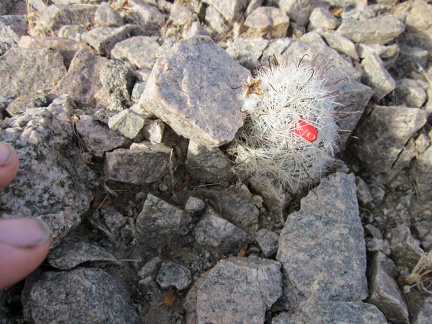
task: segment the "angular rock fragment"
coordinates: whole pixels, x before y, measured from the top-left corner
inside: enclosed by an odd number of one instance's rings
[[[249,15],[247,17],[243,25],[248,28],[246,32],[241,37],[250,37],[252,38],[257,37],[280,38],[285,37],[289,24],[289,19],[283,10],[277,8],[271,7],[260,7],[255,10]]]
[[[362,227],[359,215],[354,175],[348,175],[339,172],[322,179],[320,185],[307,196],[301,200],[301,210],[290,214],[281,233],[279,241],[279,248],[276,259],[282,262],[284,271],[288,278],[305,296],[310,296],[313,285],[318,287],[314,293],[314,297],[324,300],[353,301],[361,301],[368,296],[366,277],[366,253]]]
[[[337,51],[346,55],[357,61],[359,58],[355,44],[352,41],[345,37],[337,33],[333,32],[327,32],[322,32],[321,35],[329,46]]]
[[[431,322],[432,318],[432,297],[427,297],[424,301],[419,311],[413,316],[412,321],[411,323],[416,324],[425,324]]]
[[[73,5],[55,5],[55,4],[47,7],[43,14],[41,18],[41,25],[45,28],[47,33],[57,30],[61,27],[65,25],[83,25],[85,26],[92,23],[93,18],[98,6],[86,4],[86,5],[75,4]]]
[[[291,20],[292,20],[301,26],[306,26],[309,20],[309,17],[311,13],[316,6],[317,0],[276,0],[275,2],[278,4],[279,8],[283,10],[287,13]]]
[[[237,254],[243,246],[251,241],[250,236],[245,232],[231,223],[220,217],[212,208],[208,208],[197,224],[193,232],[196,242],[201,245],[215,247],[221,254]]]
[[[394,90],[396,84],[394,80],[385,68],[382,61],[378,55],[374,53],[368,53],[361,63],[364,70],[364,74],[362,80],[366,85],[370,86],[373,90],[373,97],[375,101],[379,101],[389,93]]]
[[[185,205],[185,211],[189,213],[195,213],[201,211],[205,208],[205,202],[202,200],[198,198],[194,197],[189,197]]]
[[[259,59],[261,57],[264,50],[268,44],[268,40],[261,37],[255,38],[251,38],[239,37],[234,40],[228,47],[226,51],[231,57],[237,61],[243,66],[250,69],[258,67]]]
[[[402,107],[388,106],[376,106],[366,120],[356,130],[355,135],[360,139],[355,143],[358,157],[364,164],[367,170],[374,175],[384,172],[391,172],[394,165],[409,139],[426,123],[427,113],[419,109]],[[402,168],[407,165],[401,165]]]
[[[112,58],[125,60],[133,64],[138,69],[152,69],[157,57],[159,52],[160,46],[155,39],[147,36],[136,36],[127,39],[120,42],[115,45],[111,52],[111,56]]]
[[[278,241],[279,235],[274,232],[270,231],[266,229],[261,229],[257,232],[256,239],[256,240],[261,249],[263,253],[267,258],[271,258],[271,257],[276,255],[278,248]]]
[[[244,258],[232,257],[221,261],[206,274],[197,281],[187,296],[188,301],[187,314],[188,323],[264,323],[265,313],[282,294],[282,275],[280,271],[280,262],[253,257]]]
[[[204,2],[214,7],[224,18],[226,20],[231,23],[240,18],[241,18],[243,11],[247,8],[249,0],[204,0]]]
[[[128,0],[128,7],[127,18],[131,20],[134,23],[139,25],[144,30],[144,35],[149,36],[159,35],[161,30],[165,23],[166,16],[160,12],[157,8],[140,0]]]
[[[9,98],[15,98],[21,95],[34,93],[38,91],[48,91],[54,87],[66,73],[66,70],[63,62],[63,58],[59,52],[48,48],[38,49],[28,49],[13,47],[0,57],[0,95]]]
[[[432,8],[431,4],[426,1],[422,0],[415,0],[410,3],[409,9],[405,19],[406,31],[403,35],[404,39],[409,45],[419,47],[428,51],[429,53],[429,59],[431,58],[432,44],[432,22],[429,18],[432,14]]]
[[[189,269],[179,264],[172,262],[163,262],[161,266],[158,274],[156,280],[159,285],[164,289],[167,289],[173,286],[180,291],[185,289],[191,284],[192,280],[191,273]]]
[[[146,88],[140,100],[140,106],[154,114],[173,128],[176,133],[208,147],[220,146],[232,140],[236,132],[243,125],[243,117],[240,111],[240,103],[237,98],[240,90],[236,90],[247,78],[248,72],[226,54],[224,50],[215,45],[209,37],[199,36],[185,41],[181,41],[169,50],[158,59],[147,82]]]
[[[25,15],[8,15],[4,16],[0,16],[0,41],[7,43],[11,45],[17,43],[22,35],[28,26],[28,23]]]
[[[117,279],[103,270],[91,268],[84,268],[68,271],[39,273],[27,280],[23,295],[24,315],[26,321],[38,323],[46,323],[55,322],[61,319],[69,323],[83,323],[87,322],[96,323],[106,322],[115,323],[139,323],[138,318],[129,294]]]
[[[408,107],[419,108],[424,104],[427,98],[426,91],[420,85],[416,80],[410,79],[401,79],[396,82],[395,95],[398,105],[404,105]]]
[[[393,262],[380,252],[376,252],[372,258],[368,271],[370,295],[367,301],[376,306],[385,316],[388,321],[394,323],[409,323],[409,316],[408,309],[403,296],[394,277],[396,274],[396,268]]]
[[[398,19],[391,15],[382,15],[374,18],[363,20],[355,20],[351,19],[343,22],[342,23],[337,30],[337,32],[357,43],[372,44],[385,44],[391,41],[400,35],[405,30],[405,25]]]
[[[127,138],[134,139],[138,136],[145,125],[146,120],[145,116],[141,115],[142,114],[137,114],[130,109],[126,109],[109,118],[108,123],[110,129],[117,131]]]
[[[96,10],[94,19],[97,27],[118,27],[123,25],[123,20],[120,14],[111,6],[107,3],[103,2],[104,3],[101,3],[97,10]]]
[[[431,165],[432,157],[432,146],[429,146],[425,151],[418,156],[411,167],[410,173],[416,183],[416,187],[420,195],[419,198],[423,201],[430,201],[432,198],[432,163]]]
[[[35,93],[25,94],[20,96],[7,106],[6,111],[12,116],[14,116],[25,113],[25,111],[29,108],[44,107],[48,106],[48,100],[46,96],[43,91],[39,91]]]
[[[390,243],[391,255],[392,259],[398,266],[407,270],[412,270],[416,265],[424,251],[420,248],[419,243],[411,234],[409,227],[404,225],[400,225],[390,231]]]
[[[338,24],[338,22],[336,18],[330,11],[323,8],[317,7],[315,8],[314,8],[310,15],[308,29],[311,30],[319,29],[320,30],[333,30],[337,28]]]
[[[169,173],[169,168],[171,156],[171,149],[160,144],[152,144],[149,142],[141,142],[143,143],[133,145],[130,149],[118,149],[111,152],[107,152],[104,168],[104,173],[107,180],[119,181],[124,183],[141,184],[152,183],[158,181],[165,175]],[[174,166],[175,161],[172,161]]]

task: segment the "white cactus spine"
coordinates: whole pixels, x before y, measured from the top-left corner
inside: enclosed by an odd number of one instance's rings
[[[336,105],[335,96],[326,84],[322,75],[307,62],[291,62],[280,64],[276,62],[267,67],[259,69],[255,77],[245,83],[246,91],[242,98],[244,111],[247,115],[244,126],[238,132],[228,151],[235,159],[237,172],[246,177],[257,173],[261,175],[270,177],[274,183],[280,185],[290,193],[295,193],[316,183],[330,167],[338,142],[338,135],[335,116],[335,109]],[[312,134],[308,141],[299,134],[304,132],[302,125],[312,131],[317,130],[317,138]]]

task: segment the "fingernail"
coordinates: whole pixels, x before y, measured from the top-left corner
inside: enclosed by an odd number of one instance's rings
[[[48,225],[42,220],[34,218],[19,218],[17,219],[10,219],[0,220],[0,242],[12,246],[21,248],[37,246],[45,242],[50,236],[51,232]]]
[[[12,148],[8,144],[4,142],[0,142],[0,167],[3,166],[4,166],[11,162],[13,156],[13,152]]]

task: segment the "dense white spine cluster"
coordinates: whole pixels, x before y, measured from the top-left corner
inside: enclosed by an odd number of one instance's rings
[[[229,152],[235,159],[237,172],[246,177],[256,174],[270,177],[274,182],[290,192],[295,193],[316,183],[328,169],[333,159],[334,153],[337,147],[338,137],[335,115],[335,109],[336,103],[334,94],[327,86],[322,73],[315,69],[308,63],[300,61],[281,64],[276,62],[267,67],[260,68],[254,78],[245,83],[246,92],[242,98],[244,111],[247,115],[244,126],[240,129],[230,147]]]

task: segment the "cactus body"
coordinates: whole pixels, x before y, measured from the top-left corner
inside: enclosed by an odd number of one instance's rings
[[[277,63],[261,68],[253,79],[245,83],[246,91],[243,97],[243,111],[247,114],[244,126],[238,132],[228,151],[235,159],[237,172],[247,177],[257,173],[268,177],[291,193],[295,193],[316,183],[328,169],[333,159],[334,153],[337,147],[338,135],[334,111],[336,104],[334,95],[327,85],[321,73],[306,62],[292,62],[281,64]]]

